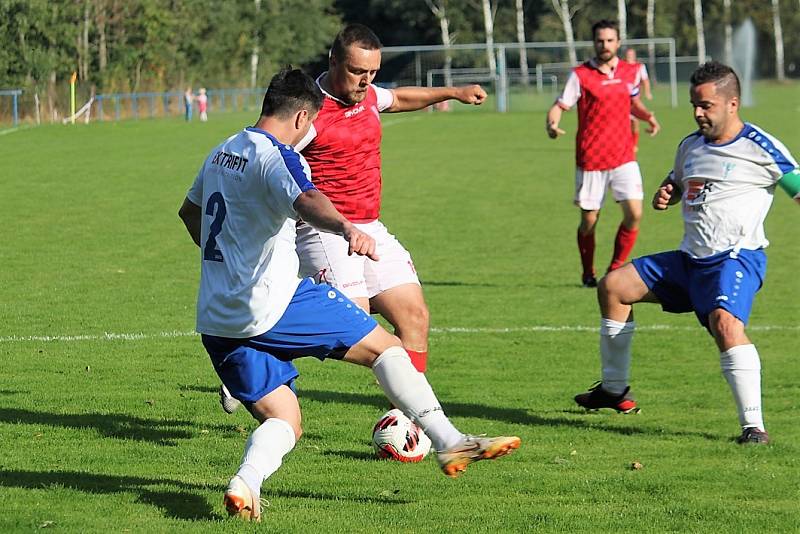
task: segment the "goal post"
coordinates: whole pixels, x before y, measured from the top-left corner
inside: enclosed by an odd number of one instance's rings
[[[76,120],[83,116],[84,120],[84,124],[88,124],[90,120],[91,108],[94,101],[94,97],[91,97],[80,109],[76,111],[70,116],[62,118],[62,124],[68,124],[66,123],[74,124]]]
[[[478,83],[483,84],[494,100],[494,108],[499,112],[532,108],[539,109],[545,101],[552,105],[552,93],[564,83],[574,65],[569,62],[569,45],[565,42],[529,42],[525,43],[495,43],[493,47],[497,67],[493,72],[487,63],[486,44],[428,45],[386,47],[382,49],[382,67],[376,83],[390,87],[409,85],[445,86]],[[655,38],[651,39],[627,39],[622,48],[634,48],[651,73],[652,81],[668,84],[671,107],[677,107],[677,74],[674,38]],[[592,41],[577,41],[574,45],[579,58],[584,61],[595,55]]]

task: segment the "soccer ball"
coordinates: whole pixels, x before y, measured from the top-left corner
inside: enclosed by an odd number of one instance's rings
[[[417,425],[407,417],[398,409],[392,409],[382,416],[375,425],[373,429],[373,444],[377,458],[392,459],[403,462],[419,462],[427,455],[431,448],[431,441]]]

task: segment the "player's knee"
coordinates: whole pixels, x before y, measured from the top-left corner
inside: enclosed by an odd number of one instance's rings
[[[430,318],[428,309],[424,302],[407,305],[402,313],[397,315],[394,326],[401,338],[405,338],[409,335],[417,337],[422,335],[427,336]]]
[[[579,231],[581,235],[586,236],[591,235],[595,230],[598,219],[599,217],[595,216],[589,219],[583,218],[579,226]]]
[[[419,331],[424,331],[427,333],[430,319],[429,315],[429,311],[424,302],[413,307],[408,315],[409,318],[414,328]]]
[[[598,283],[598,299],[601,303],[619,300],[619,295],[622,284],[620,279],[623,278],[621,274],[620,270],[614,270],[607,273]]]
[[[627,229],[632,230],[638,228],[642,218],[642,211],[637,211],[626,214],[623,219],[623,224]]]
[[[719,346],[735,346],[743,334],[744,330],[744,325],[738,318],[726,311],[721,309],[717,309],[709,315],[709,327]]]

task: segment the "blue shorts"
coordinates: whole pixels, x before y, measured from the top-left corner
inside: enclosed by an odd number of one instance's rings
[[[311,279],[305,279],[299,285],[283,316],[270,330],[258,336],[241,339],[202,335],[202,341],[220,378],[234,397],[245,403],[254,403],[283,384],[292,387],[294,379],[300,374],[290,360],[306,356],[341,359],[351,347],[360,341],[377,326],[377,322],[337,290],[325,284],[314,284]]]
[[[743,249],[736,253],[728,251],[704,258],[694,258],[679,250],[666,252],[634,259],[632,263],[647,286],[658,298],[664,311],[678,313],[694,311],[701,324],[708,329],[708,316],[715,309],[722,308],[747,324],[756,292],[761,288],[766,272],[767,259],[763,250],[749,250]]]

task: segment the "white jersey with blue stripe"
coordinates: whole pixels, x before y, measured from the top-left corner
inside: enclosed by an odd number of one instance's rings
[[[284,313],[299,283],[298,273],[299,261],[295,251],[295,220],[297,215],[292,204],[301,193],[314,188],[310,181],[310,171],[305,159],[290,146],[282,144],[266,132],[253,128],[247,128],[212,149],[186,197],[202,209],[200,254],[201,258],[201,278],[197,306],[197,331],[206,334],[231,338],[247,338],[262,334],[270,329]]]
[[[763,224],[772,203],[775,186],[782,176],[796,168],[797,164],[783,144],[755,125],[745,123],[744,128],[732,141],[717,145],[710,143],[698,132],[688,135],[679,146],[670,178],[682,188],[684,236],[680,249],[696,258],[701,258],[729,250],[749,249],[754,250],[767,247],[769,243],[765,234]]]

